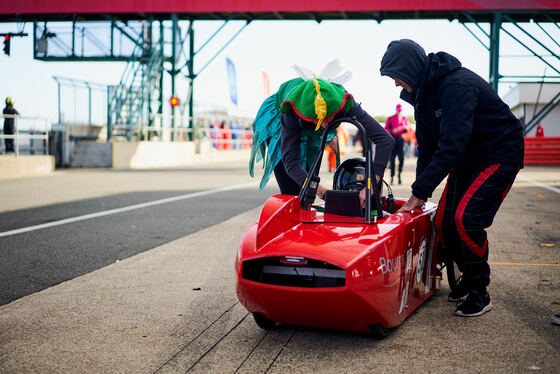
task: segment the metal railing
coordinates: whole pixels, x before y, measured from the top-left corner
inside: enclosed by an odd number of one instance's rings
[[[47,118],[38,117],[24,117],[17,115],[2,114],[0,118],[5,119],[10,118],[14,119],[14,134],[5,134],[3,130],[4,126],[0,127],[0,152],[5,155],[7,152],[6,140],[13,140],[13,153],[16,157],[22,154],[28,154],[32,155],[39,154],[44,155],[48,154],[48,131],[49,131]],[[42,124],[39,127],[38,123]]]

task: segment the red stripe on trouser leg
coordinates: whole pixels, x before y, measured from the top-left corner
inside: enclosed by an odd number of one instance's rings
[[[445,209],[446,200],[449,181],[449,177],[448,179],[443,192],[439,202],[438,207],[434,221],[434,224],[440,240],[443,246],[445,247],[445,243],[443,238],[442,229],[442,225]]]
[[[480,257],[482,257],[487,250],[488,246],[488,242],[486,239],[482,246],[477,245],[471,238],[466,231],[464,226],[463,219],[464,213],[470,200],[474,194],[495,171],[499,168],[500,164],[495,164],[490,166],[478,175],[474,182],[470,186],[458,205],[455,215],[455,220],[458,232],[463,241],[473,253]]]

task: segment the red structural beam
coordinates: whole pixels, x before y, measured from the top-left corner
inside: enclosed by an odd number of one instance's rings
[[[104,13],[108,14],[177,13],[245,13],[296,12],[360,12],[373,11],[388,12],[421,11],[510,10],[560,10],[560,0],[404,0],[288,0],[131,0],[16,0],[12,1],[2,0],[0,4],[0,15],[20,15],[39,14],[48,15]]]

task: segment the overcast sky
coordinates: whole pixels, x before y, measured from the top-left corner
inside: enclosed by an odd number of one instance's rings
[[[273,92],[283,82],[296,76],[290,66],[296,64],[307,67],[318,73],[328,61],[338,57],[344,68],[352,72],[353,77],[345,86],[371,115],[391,115],[398,101],[399,92],[392,80],[379,74],[380,60],[390,40],[405,38],[416,40],[428,52],[446,51],[454,55],[467,67],[487,79],[489,59],[488,51],[458,22],[438,21],[385,21],[381,23],[374,21],[325,21],[320,24],[312,21],[255,21],[246,27],[232,43],[195,80],[195,103],[223,107],[234,107],[229,98],[225,58],[229,58],[234,62],[237,72],[239,95],[238,111],[254,116],[263,98],[262,71],[269,75]],[[13,96],[16,101],[16,108],[24,115],[45,117],[55,122],[57,118],[57,87],[51,76],[61,76],[112,84],[119,82],[124,67],[124,63],[48,62],[32,60],[32,24],[27,24],[24,30],[31,35],[26,38],[12,38],[11,57],[0,54],[1,79],[0,97]],[[503,57],[501,73],[542,75],[544,65],[532,59]],[[243,22],[232,22],[197,56],[195,71],[199,70],[230,36],[242,26]],[[195,22],[195,50],[220,26],[221,22]],[[502,32],[501,54],[505,56],[528,54]],[[15,32],[21,30],[22,25],[0,23],[0,32]],[[67,103],[76,100],[78,111],[83,112],[84,97],[74,99],[68,92],[63,99]],[[560,29],[552,26],[546,30],[560,41]],[[186,81],[179,82],[179,97],[186,97]],[[412,114],[411,106],[404,104],[404,112],[408,115]],[[500,94],[508,92],[508,85],[501,85]]]

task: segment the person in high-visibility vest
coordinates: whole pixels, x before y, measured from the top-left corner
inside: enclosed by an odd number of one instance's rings
[[[13,135],[15,132],[15,121],[13,117],[15,115],[19,115],[18,111],[14,107],[14,101],[11,97],[7,97],[5,101],[6,105],[3,110],[3,114],[10,116],[4,118],[4,122],[3,131],[4,135]],[[10,153],[14,153],[14,139],[9,139],[5,138],[5,150],[6,154]]]

